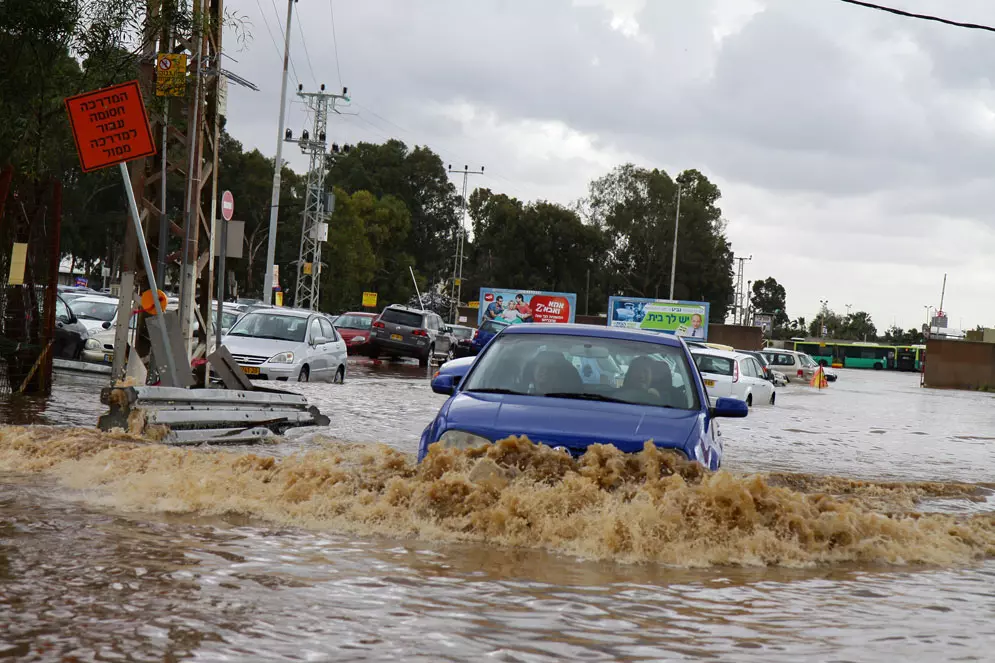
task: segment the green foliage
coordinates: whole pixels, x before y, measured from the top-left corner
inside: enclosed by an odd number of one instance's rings
[[[359,191],[351,195],[340,189],[336,189],[337,204],[330,223],[329,240],[322,254],[323,262],[327,265],[322,271],[321,310],[338,311],[361,309],[363,291],[377,292],[379,301],[389,303],[407,301],[413,292],[408,266],[415,265],[412,256],[406,252],[407,239],[411,226],[411,217],[407,209],[399,199],[389,196],[378,198],[368,191]]]
[[[451,272],[454,240],[460,217],[462,201],[451,181],[440,157],[427,147],[416,146],[412,151],[400,140],[390,140],[383,144],[359,143],[348,152],[333,155],[328,175],[329,182],[349,193],[368,191],[378,198],[392,196],[400,201],[410,212],[410,230],[406,236],[408,252],[428,280],[433,283],[441,281]]]
[[[592,183],[584,207],[592,223],[604,232],[608,241],[606,264],[612,293],[648,297],[668,297],[669,293],[677,199],[677,185],[663,170],[648,170],[627,163]],[[720,197],[719,189],[697,170],[688,170],[677,177],[681,185],[678,249],[674,298],[711,302],[711,322],[723,322],[728,311],[734,291],[732,269],[733,255],[717,203]]]
[[[751,303],[756,312],[772,315],[774,329],[780,329],[788,326],[789,320],[786,310],[786,292],[783,286],[772,277],[753,282],[752,290]]]
[[[603,254],[606,248],[606,237],[597,227],[583,223],[576,212],[556,204],[543,201],[526,204],[504,194],[495,194],[488,189],[478,189],[471,195],[469,209],[473,224],[474,243],[467,250],[467,266],[464,271],[465,281],[463,285],[464,299],[472,299],[479,288],[487,286],[538,289],[566,292],[584,293],[589,269],[596,272],[601,268]]]
[[[840,315],[824,306],[821,312],[812,322],[809,328],[809,335],[815,337],[824,337],[820,330],[824,325],[827,329],[826,338],[845,340],[873,342],[877,340],[877,330],[869,313],[861,311],[848,315]]]

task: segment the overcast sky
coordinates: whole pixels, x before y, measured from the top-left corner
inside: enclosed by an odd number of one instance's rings
[[[867,310],[881,331],[895,323],[907,329],[925,322],[925,305],[939,306],[943,272],[949,273],[945,304],[952,326],[995,325],[995,222],[995,98],[991,78],[995,61],[995,34],[909,19],[829,0],[301,0],[294,8],[291,89],[348,86],[354,114],[331,118],[329,140],[382,142],[389,137],[429,146],[456,167],[487,168],[472,184],[523,198],[570,202],[585,194],[588,181],[627,161],[674,172],[696,167],[718,184],[735,255],[752,257],[745,270],[748,281],[773,276],[786,287],[788,315],[812,319],[824,298],[836,311]],[[225,48],[236,61],[225,66],[257,84],[262,92],[229,88],[229,131],[246,145],[273,155],[276,141],[286,0],[244,0],[226,5],[249,20],[252,39],[242,51],[230,33]],[[995,26],[995,1],[881,0],[885,5]],[[308,120],[297,100],[288,105],[288,126],[298,134]],[[307,165],[296,146],[287,145],[283,155],[300,171]],[[339,60],[337,67],[332,35],[333,11]]]

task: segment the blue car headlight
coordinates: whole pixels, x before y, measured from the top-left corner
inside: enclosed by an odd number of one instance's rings
[[[464,431],[455,430],[447,430],[439,439],[439,443],[446,448],[462,450],[476,448],[487,445],[491,445],[492,441],[485,437]]]

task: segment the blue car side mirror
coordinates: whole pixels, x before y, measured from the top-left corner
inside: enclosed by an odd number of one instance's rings
[[[715,406],[712,409],[712,417],[738,418],[748,417],[749,412],[749,407],[745,401],[733,398],[728,398],[725,397],[717,399]]]
[[[462,376],[449,374],[435,376],[432,380],[431,385],[433,392],[444,395],[452,395]]]

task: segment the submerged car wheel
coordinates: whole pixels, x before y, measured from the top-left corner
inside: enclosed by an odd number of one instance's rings
[[[345,368],[342,366],[340,366],[337,371],[333,379],[333,383],[338,384],[343,384],[344,380]]]
[[[426,355],[419,358],[419,363],[420,367],[427,367],[431,361],[434,357],[435,353],[435,347],[433,344],[428,350]]]
[[[298,378],[298,382],[309,382],[310,372],[309,367],[305,364],[302,368]]]

